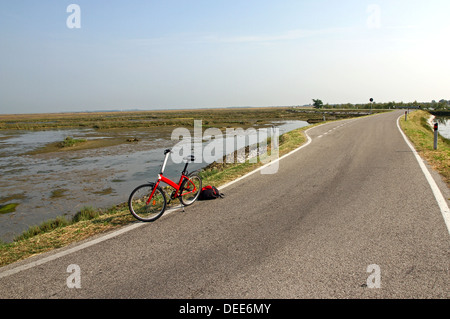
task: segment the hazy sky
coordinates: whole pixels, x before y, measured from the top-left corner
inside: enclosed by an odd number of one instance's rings
[[[0,0],[0,113],[27,113],[122,109],[150,109],[241,106],[303,105],[311,103],[314,97],[329,103],[366,103],[371,96],[378,102],[399,101],[430,101],[450,98],[450,0],[371,0],[250,0],[161,0],[155,1],[133,0]],[[80,10],[67,10],[70,4],[76,4]]]

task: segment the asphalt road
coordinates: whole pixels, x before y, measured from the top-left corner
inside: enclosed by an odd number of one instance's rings
[[[225,188],[226,198],[196,203],[184,212],[174,212],[151,224],[136,223],[126,232],[95,244],[84,242],[88,247],[70,252],[65,249],[35,257],[0,269],[0,298],[265,298],[449,298],[450,236],[440,209],[428,183],[414,156],[398,130],[396,121],[403,111],[330,123],[308,130],[312,143],[282,160],[276,174],[264,175],[256,173]],[[433,174],[446,199],[450,197],[446,186]],[[80,276],[73,280],[78,272],[67,268],[77,264]],[[54,258],[55,253],[63,253],[59,258]]]

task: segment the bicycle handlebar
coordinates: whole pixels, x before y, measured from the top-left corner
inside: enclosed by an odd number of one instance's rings
[[[195,162],[195,158],[194,155],[188,155],[190,156],[186,156],[184,159],[184,160],[193,162],[194,160]],[[164,151],[164,155],[167,155],[168,153],[172,153],[172,150],[171,149],[167,149]]]

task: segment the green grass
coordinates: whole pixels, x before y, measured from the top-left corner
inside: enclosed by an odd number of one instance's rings
[[[51,192],[50,198],[59,198],[64,196],[64,194],[69,190],[65,189],[56,189]]]
[[[108,195],[114,193],[114,192],[113,188],[109,187],[107,188],[106,188],[102,190],[98,191],[94,191],[93,193],[99,195]]]
[[[0,267],[29,257],[33,255],[40,254],[58,248],[66,246],[71,243],[79,241],[100,233],[117,228],[135,221],[124,205],[118,205],[108,209],[95,209],[91,207],[85,207],[73,217],[69,219],[63,216],[52,219],[30,228],[19,236],[15,238],[13,242],[9,243],[0,242]]]
[[[87,142],[86,141],[86,139],[75,139],[69,136],[64,139],[64,141],[60,142],[58,145],[60,148],[73,147],[81,143]]]
[[[8,214],[14,212],[15,212],[16,207],[20,204],[17,203],[11,203],[4,205],[0,205],[0,214]]]
[[[36,236],[40,234],[48,233],[62,227],[75,224],[84,221],[89,221],[99,217],[102,210],[97,210],[90,206],[88,206],[83,208],[76,214],[70,219],[63,216],[59,216],[54,219],[51,219],[42,223],[39,225],[30,227],[30,228],[19,236],[15,238],[15,241],[19,241],[31,238]]]
[[[16,241],[20,241],[28,239],[37,236],[37,235],[50,232],[58,228],[66,226],[70,224],[70,221],[66,218],[61,216],[54,219],[51,219],[42,223],[39,225],[30,227],[29,229],[15,239]]]
[[[450,140],[439,135],[437,150],[434,150],[434,130],[428,125],[427,121],[430,116],[429,112],[421,111],[416,111],[409,114],[406,122],[403,116],[400,120],[400,125],[402,129],[411,141],[417,151],[434,169],[440,173],[447,184],[450,188]]]
[[[85,207],[75,215],[74,216],[72,219],[72,223],[76,223],[82,221],[86,221],[91,220],[100,216],[100,212],[92,207],[90,206],[86,206],[88,207]]]

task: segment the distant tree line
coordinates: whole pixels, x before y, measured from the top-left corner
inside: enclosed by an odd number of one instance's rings
[[[410,109],[419,109],[442,110],[450,110],[450,100],[442,99],[438,102],[434,100],[430,102],[416,102],[418,101],[410,102],[394,102],[396,101],[379,103],[374,101],[373,103],[359,104],[346,103],[344,104],[325,104],[319,99],[313,99],[313,104],[314,108],[333,109],[331,108],[339,109],[399,109],[409,108]]]

